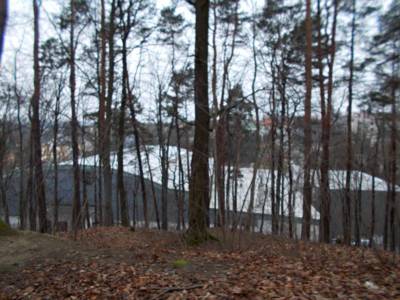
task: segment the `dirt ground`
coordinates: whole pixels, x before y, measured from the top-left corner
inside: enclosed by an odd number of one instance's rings
[[[19,232],[9,235],[0,236],[0,299],[330,299],[334,298],[351,299],[400,299],[400,268],[399,257],[386,252],[361,248],[306,243],[270,236],[256,234],[212,232],[219,240],[195,247],[186,246],[181,235],[177,233],[141,230],[135,231],[119,227],[94,228],[80,232],[75,240],[67,234],[55,236],[28,232]]]

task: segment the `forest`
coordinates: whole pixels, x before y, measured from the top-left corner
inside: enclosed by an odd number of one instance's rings
[[[400,122],[400,0],[338,0],[0,0],[0,299],[361,299],[397,299],[400,295],[400,163],[398,126]]]

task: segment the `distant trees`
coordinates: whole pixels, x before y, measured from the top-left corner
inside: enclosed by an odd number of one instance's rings
[[[51,103],[53,120],[52,121],[52,154],[54,178],[53,185],[54,192],[53,199],[53,223],[52,221],[53,231],[57,231],[59,218],[59,208],[60,200],[58,191],[59,189],[59,155],[58,151],[60,143],[60,121],[62,113],[62,100],[67,81],[67,58],[68,54],[63,51],[62,43],[54,38],[50,38],[42,43],[40,50],[41,50],[40,61],[42,68],[42,80],[44,88],[49,90],[52,99]],[[17,99],[18,116],[20,143],[20,157],[21,173],[20,181],[21,191],[25,190],[24,168],[23,141],[23,137],[21,117],[21,96],[18,92]],[[25,204],[20,206],[21,211],[26,211]],[[23,229],[25,225],[21,218],[21,226]],[[25,202],[25,196],[20,202]]]
[[[181,40],[188,25],[182,15],[177,12],[175,6],[163,8],[160,14],[159,24],[159,33],[158,40],[164,44],[168,45],[170,49],[170,56],[169,60],[171,73],[166,91],[158,96],[158,109],[157,113],[158,119],[158,137],[160,150],[161,166],[163,175],[161,200],[162,224],[163,229],[167,228],[168,205],[167,201],[168,181],[173,180],[178,211],[176,220],[178,229],[183,229],[185,226],[184,209],[185,187],[185,175],[182,154],[182,132],[183,117],[181,111],[185,101],[191,100],[193,87],[193,70],[187,61],[187,45]],[[177,169],[174,173],[173,179],[169,178],[169,171],[171,167],[169,163],[170,157],[170,153],[169,148],[171,144],[172,134],[175,130],[177,153]],[[163,123],[165,117],[170,119],[169,124],[165,127]],[[176,177],[178,178],[176,185]]]

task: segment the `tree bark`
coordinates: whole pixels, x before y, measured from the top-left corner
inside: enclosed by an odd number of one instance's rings
[[[188,240],[194,243],[199,243],[205,240],[209,237],[207,231],[207,219],[209,203],[209,175],[208,171],[209,145],[209,124],[210,118],[209,114],[208,91],[208,30],[209,8],[209,0],[196,0],[195,5],[196,15],[195,36],[195,129],[193,151],[193,155],[191,165],[191,176],[189,194],[189,219]]]
[[[152,171],[150,163],[149,155],[146,147],[144,146],[145,155],[148,168],[150,182],[152,195],[153,199],[153,204],[155,212],[155,216],[157,225],[157,227],[159,230],[161,229],[159,213],[156,195],[154,183],[153,178]]]
[[[139,173],[141,188],[143,205],[143,209],[144,223],[146,229],[149,225],[148,218],[147,199],[146,188],[144,177],[144,173],[141,153],[140,150],[140,139],[139,132],[137,124],[136,114],[133,102],[132,95],[131,91],[129,91],[128,96],[128,102],[130,111],[134,134],[136,154],[137,156],[139,168]],[[129,87],[129,80],[127,80],[127,83]]]
[[[122,34],[122,63],[123,67],[122,86],[122,95],[120,107],[118,130],[118,149],[117,158],[118,162],[117,177],[117,184],[120,204],[121,218],[121,222],[123,226],[129,226],[129,217],[126,196],[126,191],[124,183],[124,168],[123,170],[124,160],[123,154],[124,150],[125,130],[125,116],[127,95],[128,91],[127,82],[128,65],[127,58],[127,40],[129,36],[130,28],[129,30],[129,25],[123,27],[124,31]],[[119,0],[119,6],[122,14],[122,4]]]
[[[252,178],[251,182],[250,199],[248,211],[248,220],[246,226],[248,230],[254,230],[254,218],[253,214],[254,206],[257,177],[259,166],[261,162],[260,153],[261,144],[260,127],[260,116],[259,108],[257,103],[256,94],[256,88],[258,65],[257,57],[256,36],[257,38],[256,29],[256,22],[255,19],[252,23],[252,56],[254,65],[252,82],[251,86],[252,94],[252,100],[254,108],[255,116],[255,121],[256,129],[255,133],[256,137],[255,144],[255,161],[254,161]]]
[[[27,201],[29,208],[29,229],[32,231],[36,231],[37,225],[37,208],[36,201],[35,184],[33,176],[34,174],[34,146],[32,134],[32,130],[30,134],[29,147],[29,166],[27,182],[27,186],[26,193]]]
[[[395,222],[396,200],[396,190],[397,168],[397,122],[396,99],[396,91],[398,83],[393,82],[391,85],[391,102],[392,100],[391,109],[391,123],[390,152],[390,184],[391,182],[390,191],[390,250],[394,252],[396,249],[396,235]],[[393,61],[393,78],[395,75],[395,64]]]
[[[344,243],[349,245],[351,241],[351,226],[350,222],[351,200],[350,188],[351,182],[351,177],[353,156],[352,141],[352,111],[353,89],[354,58],[354,43],[356,26],[355,22],[356,18],[356,1],[352,0],[352,16],[351,35],[350,56],[349,73],[350,71],[348,87],[349,91],[348,99],[347,118],[347,146],[346,175],[345,198],[343,214],[343,229]]]
[[[18,129],[19,145],[18,149],[19,151],[18,155],[20,172],[19,185],[19,214],[20,218],[19,229],[24,230],[27,225],[27,207],[25,189],[25,168],[24,147],[24,143],[23,126],[21,118],[21,107],[22,101],[21,96],[18,91],[17,78],[17,56],[16,54],[14,64],[15,68],[14,69],[14,93],[17,99],[17,115]]]
[[[70,90],[71,120],[71,139],[72,143],[73,177],[73,188],[72,211],[72,230],[75,232],[82,228],[82,221],[80,191],[80,172],[79,159],[78,132],[78,122],[76,112],[76,108],[75,91],[76,87],[75,64],[75,38],[74,34],[75,30],[75,1],[71,0],[70,3],[71,9],[70,32]]]
[[[311,108],[312,86],[312,66],[311,62],[312,58],[312,31],[311,8],[311,0],[306,0],[306,45],[305,62],[306,84],[306,93],[304,103],[305,110],[304,117],[304,169],[303,202],[303,216],[302,231],[301,235],[303,240],[309,240],[310,238],[311,212],[312,193],[310,177],[311,161],[311,149],[312,145],[311,126]]]
[[[39,50],[39,8],[37,0],[33,0],[34,20],[34,48],[33,52],[34,66],[34,92],[31,100],[32,102],[32,128],[33,158],[35,189],[36,199],[38,208],[39,226],[39,231],[43,233],[47,232],[47,216],[46,203],[45,186],[43,174],[42,163],[41,140],[41,136],[40,115],[39,111],[40,107],[41,87],[40,79]]]
[[[58,221],[59,208],[58,185],[58,155],[57,151],[58,145],[59,121],[60,107],[61,89],[61,82],[57,91],[54,115],[53,138],[53,159],[54,185],[53,213],[53,232],[55,232],[59,229],[57,227]]]

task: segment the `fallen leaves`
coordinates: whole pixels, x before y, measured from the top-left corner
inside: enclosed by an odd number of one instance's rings
[[[373,251],[350,247],[325,245],[290,241],[262,236],[255,237],[256,246],[249,246],[247,250],[235,250],[206,245],[195,248],[188,248],[177,243],[180,237],[176,234],[155,232],[132,232],[123,228],[114,227],[92,229],[79,233],[76,253],[67,256],[62,260],[47,259],[43,262],[34,262],[20,271],[7,274],[0,274],[0,298],[18,299],[31,298],[60,299],[245,299],[328,299],[336,298],[349,299],[393,299],[400,298],[400,267],[398,261],[393,261],[392,255],[381,251],[378,259]],[[94,255],[87,257],[83,256],[79,249],[81,244],[92,245]],[[181,261],[191,261],[185,268],[175,268],[172,262]]]

